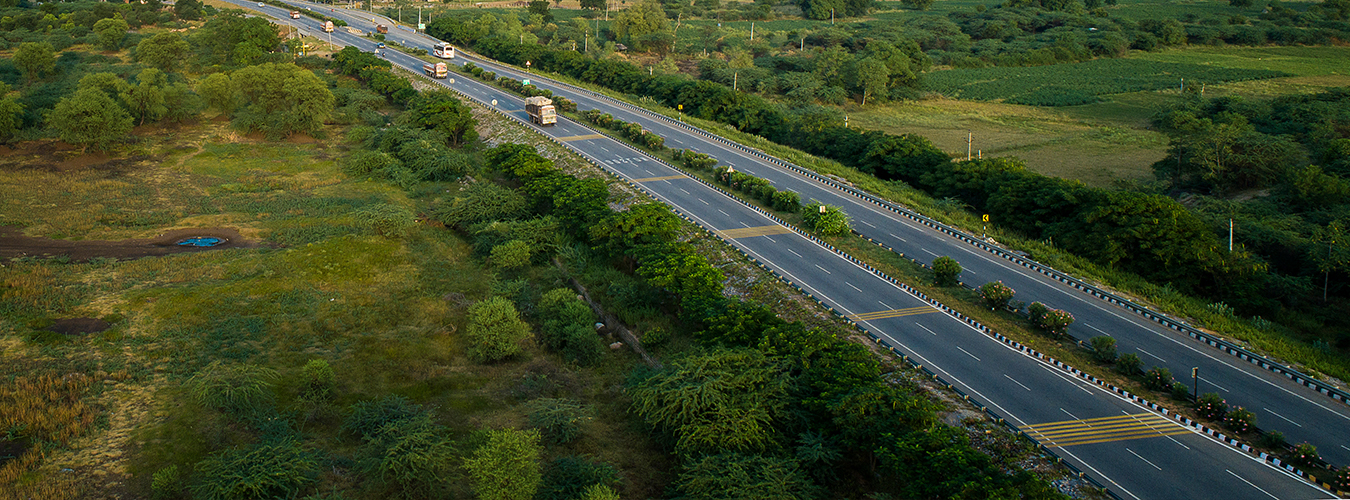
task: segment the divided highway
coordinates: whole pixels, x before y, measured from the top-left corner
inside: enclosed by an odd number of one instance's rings
[[[498,75],[524,79],[578,103],[580,109],[600,109],[624,121],[635,122],[665,138],[667,146],[705,152],[737,170],[770,180],[777,189],[799,192],[804,200],[814,199],[844,208],[853,219],[856,232],[927,263],[944,254],[963,264],[962,281],[976,285],[999,279],[1017,291],[1017,299],[1029,303],[1038,301],[1073,313],[1077,320],[1069,332],[1080,340],[1106,334],[1116,339],[1119,353],[1137,353],[1146,367],[1166,367],[1179,379],[1189,384],[1192,367],[1199,367],[1199,392],[1216,392],[1232,405],[1241,406],[1255,413],[1260,428],[1282,431],[1290,442],[1312,442],[1327,461],[1350,466],[1350,406],[1322,395],[1273,372],[1220,351],[1130,311],[1024,267],[906,217],[762,159],[742,149],[703,137],[687,126],[638,108],[620,104],[613,99],[480,58],[469,58]],[[435,39],[394,26],[388,36],[408,46],[429,49]],[[372,29],[371,13],[338,9],[329,14],[339,14],[354,26]],[[465,56],[452,61],[462,65]]]
[[[560,119],[556,126],[535,129],[569,145],[588,158],[667,203],[838,310],[857,318],[858,322],[1032,435],[1123,498],[1264,498],[1297,499],[1327,498],[1329,494],[1291,475],[1001,343],[817,243],[794,232],[741,203],[636,150],[570,120]],[[521,98],[472,78],[454,75],[453,80],[437,81],[483,103],[496,102],[496,110],[523,120],[525,115]],[[716,145],[686,133],[660,129],[650,117],[642,121],[676,147],[697,147],[742,170],[748,167],[764,178],[775,169],[749,159],[716,152]],[[366,30],[372,25],[369,14],[338,9],[327,13]],[[429,48],[431,39],[393,28],[388,36],[407,45]],[[331,34],[335,43],[371,50],[375,42],[340,31]],[[389,61],[417,72],[423,61],[391,50]],[[284,10],[235,0],[238,5],[257,10],[290,24]],[[316,23],[308,19],[292,24],[314,33]],[[580,93],[554,90],[584,105]],[[886,222],[915,239],[898,221]],[[295,3],[324,11],[330,7]],[[608,112],[618,111],[612,104],[603,104]],[[449,62],[463,64],[462,57]]]

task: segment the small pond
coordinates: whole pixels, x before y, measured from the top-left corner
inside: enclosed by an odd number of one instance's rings
[[[198,236],[200,237],[192,237],[181,240],[175,243],[180,246],[199,247],[210,247],[218,245],[225,242],[225,240],[221,238],[216,237]]]

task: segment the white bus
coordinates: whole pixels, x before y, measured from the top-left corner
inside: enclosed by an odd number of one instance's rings
[[[455,48],[450,44],[443,42],[437,42],[433,48],[433,53],[436,57],[446,59],[451,59],[455,57]]]

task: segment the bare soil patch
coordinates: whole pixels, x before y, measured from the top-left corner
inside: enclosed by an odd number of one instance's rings
[[[100,332],[107,330],[111,326],[107,321],[96,318],[69,318],[55,320],[47,330],[65,335],[81,335]]]
[[[65,256],[74,261],[85,261],[97,257],[127,259],[232,248],[255,248],[259,246],[258,242],[244,239],[235,228],[190,228],[170,230],[152,238],[119,240],[95,240],[69,241],[23,236],[17,228],[0,226],[0,259],[10,259],[18,257],[46,257]],[[177,246],[177,241],[196,236],[221,238],[224,242],[212,247]]]

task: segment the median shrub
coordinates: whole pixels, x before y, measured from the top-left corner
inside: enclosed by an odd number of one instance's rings
[[[988,307],[992,310],[1000,309],[1006,307],[1009,301],[1014,297],[1015,291],[1001,281],[987,282],[979,288],[979,293],[982,299]]]
[[[1228,412],[1224,419],[1224,426],[1239,434],[1244,434],[1252,431],[1255,427],[1256,421],[1256,417],[1254,413],[1244,408],[1239,406]]]
[[[801,208],[800,195],[792,191],[781,190],[773,194],[772,206],[776,210],[786,212],[798,212]]]
[[[1320,460],[1320,456],[1315,446],[1309,443],[1305,442],[1294,446],[1287,456],[1290,462],[1302,466],[1312,466],[1317,464]]]
[[[1116,342],[1114,338],[1107,336],[1099,336],[1091,339],[1091,344],[1093,351],[1093,357],[1098,361],[1104,363],[1114,363],[1117,357],[1116,346]]]
[[[1146,372],[1144,376],[1144,386],[1152,390],[1159,391],[1165,391],[1170,390],[1174,381],[1169,369],[1156,366]]]
[[[1132,376],[1138,374],[1142,368],[1142,362],[1136,353],[1127,353],[1120,356],[1116,362],[1116,370],[1121,373],[1127,376]]]
[[[850,221],[847,215],[841,208],[821,203],[813,200],[810,204],[803,206],[801,212],[807,228],[824,236],[839,236],[848,234],[851,230]]]
[[[1198,415],[1209,420],[1218,421],[1222,421],[1228,412],[1228,404],[1216,393],[1206,393],[1199,397],[1195,404],[1195,409]]]

